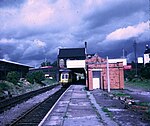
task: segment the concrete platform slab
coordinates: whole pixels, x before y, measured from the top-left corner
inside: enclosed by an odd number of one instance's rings
[[[63,122],[63,120],[50,120],[48,123],[48,121],[43,125],[46,126],[62,126]]]
[[[61,113],[65,113],[67,110],[67,106],[57,106],[53,111],[54,113],[58,113],[56,112]]]
[[[82,117],[86,116],[84,117],[91,115],[96,115],[95,111],[91,110],[93,109],[86,110],[82,110],[80,109],[76,110],[68,109],[66,116],[71,118],[72,116],[72,118],[77,117]]]
[[[83,117],[71,118],[66,118],[64,122],[64,126],[102,126],[104,125],[100,122],[98,120],[96,116],[85,116],[87,117]]]
[[[98,116],[96,111],[93,107],[91,103],[89,97],[88,99],[87,92],[84,90],[85,86],[83,85],[72,85],[61,98],[58,102],[45,120],[40,126],[59,126],[57,125],[62,126],[103,126],[103,123],[99,116]]]

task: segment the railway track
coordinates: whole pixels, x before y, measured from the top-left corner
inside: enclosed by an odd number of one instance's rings
[[[28,111],[26,112],[21,116],[17,119],[12,122],[11,124],[7,124],[7,126],[21,126],[28,125],[37,126],[48,112],[59,98],[67,88],[62,88],[49,97],[44,101],[38,104],[32,108]]]
[[[26,93],[18,96],[14,97],[1,101],[0,102],[0,113],[2,113],[7,110],[11,108],[11,107],[15,107],[14,106],[27,100],[30,98],[31,98],[37,95],[52,89],[58,85],[53,85],[51,86],[46,87],[36,90],[35,90],[31,92]]]

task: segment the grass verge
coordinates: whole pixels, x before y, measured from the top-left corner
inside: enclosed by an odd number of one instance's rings
[[[150,90],[150,80],[142,80],[138,79],[134,79],[131,81],[125,81],[125,86],[129,86],[130,87],[142,89],[146,90]]]
[[[107,116],[112,118],[113,116],[111,112],[109,111],[107,107],[103,107],[102,110],[102,111],[106,113],[106,115],[109,115]]]

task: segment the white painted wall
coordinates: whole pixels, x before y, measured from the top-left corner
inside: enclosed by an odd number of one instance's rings
[[[138,63],[143,63],[143,57],[138,57]]]
[[[127,59],[108,59],[108,62],[111,63],[123,62],[123,66],[126,65],[127,65]]]
[[[85,60],[67,60],[67,62],[66,60],[67,68],[85,68]]]
[[[150,54],[144,54],[144,64],[149,63],[150,61]]]

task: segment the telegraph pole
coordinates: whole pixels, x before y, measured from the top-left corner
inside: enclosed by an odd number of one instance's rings
[[[149,31],[150,29],[150,0],[149,1]]]
[[[135,59],[135,77],[139,76],[137,74],[137,44],[135,40],[133,46],[134,47],[134,51]]]

